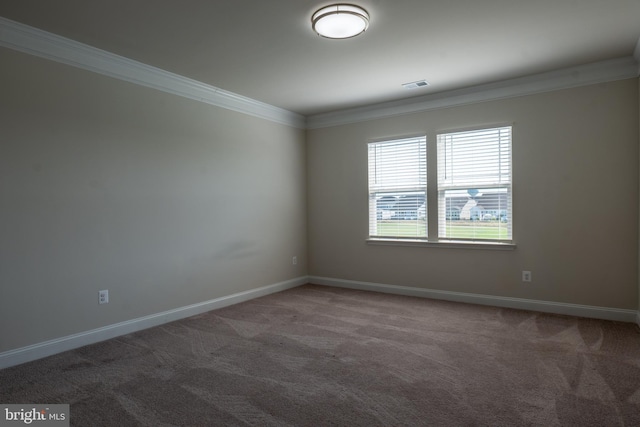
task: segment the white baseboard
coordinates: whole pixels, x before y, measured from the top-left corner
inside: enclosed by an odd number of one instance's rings
[[[310,276],[309,283],[323,285],[353,289],[370,291],[451,301],[492,306],[527,310],[550,313],[609,320],[628,322],[637,322],[640,326],[640,312],[630,310],[554,302],[495,296],[468,293],[444,291],[402,286],[346,280],[322,277]]]
[[[166,311],[71,335],[55,339],[21,348],[0,353],[0,369],[10,367],[84,346],[142,330],[203,313],[209,311],[246,301],[299,286],[308,282],[308,276],[298,278],[230,295],[199,303]]]
[[[0,369],[17,365],[120,336],[185,318],[296,287],[307,283],[353,289],[468,303],[585,317],[636,323],[640,328],[640,311],[562,303],[535,300],[436,290],[312,276],[305,276],[294,279],[171,310],[95,329],[0,353]]]

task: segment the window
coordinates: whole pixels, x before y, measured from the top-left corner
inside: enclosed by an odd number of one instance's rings
[[[427,238],[427,223],[426,200],[427,180],[426,171],[427,165],[426,136],[370,143],[368,147],[369,175],[369,233],[371,237],[420,238]]]
[[[511,127],[498,128],[442,134],[437,136],[438,178],[438,237],[446,239],[511,241],[512,237],[511,139]]]
[[[368,143],[369,176],[369,235],[373,242],[404,240],[431,242],[442,244],[449,241],[487,243],[510,243],[512,239],[512,184],[511,161],[511,126],[486,129],[439,134],[433,148],[437,149],[437,158],[427,157],[427,140],[425,136]],[[427,186],[427,166],[437,168],[437,185]],[[431,226],[436,229],[428,240],[428,217],[433,218]],[[435,200],[437,191],[437,206],[428,206],[427,199]]]

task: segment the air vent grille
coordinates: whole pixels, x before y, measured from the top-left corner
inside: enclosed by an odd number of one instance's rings
[[[429,86],[429,83],[425,80],[421,80],[413,82],[407,83],[402,84],[403,87],[407,89],[412,89],[421,88]]]

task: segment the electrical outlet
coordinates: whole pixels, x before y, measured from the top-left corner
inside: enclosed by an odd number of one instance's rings
[[[292,265],[297,265],[297,256],[293,256],[292,259]]]
[[[109,297],[108,290],[100,290],[99,293],[99,304],[105,304],[109,302]]]
[[[531,271],[522,271],[522,281],[525,282],[531,282],[532,280],[532,275]]]

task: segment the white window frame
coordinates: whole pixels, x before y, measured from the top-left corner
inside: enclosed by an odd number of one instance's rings
[[[428,235],[426,202],[427,192],[427,140],[425,135],[373,141],[368,144],[368,176],[369,198],[369,238],[398,240],[413,239],[426,240]],[[420,196],[423,201],[422,206],[418,206],[409,202],[406,206],[402,206],[402,197],[420,201]],[[380,209],[380,199],[387,197],[391,199],[389,203],[395,206],[388,209]],[[423,207],[424,217],[420,218],[420,207]],[[388,214],[388,218],[384,218],[384,214]],[[384,224],[384,230],[379,229]]]
[[[437,138],[438,178],[438,239],[512,243],[512,224],[513,220],[512,199],[512,126],[495,126],[476,129],[438,133]],[[459,195],[454,198],[466,204],[452,207],[451,202],[454,197],[445,198],[446,193]],[[455,214],[459,210],[460,218]],[[473,189],[474,195],[469,194]],[[452,227],[456,227],[455,234]]]
[[[512,169],[513,159],[513,126],[509,123],[475,128],[457,129],[438,132],[429,144],[425,144],[425,164],[427,169],[431,171],[429,177],[432,181],[429,186],[424,181],[425,207],[425,216],[429,225],[426,229],[427,234],[417,237],[395,236],[378,236],[372,225],[376,218],[376,205],[372,203],[371,164],[369,168],[369,232],[367,243],[373,245],[416,246],[446,248],[456,248],[490,250],[514,250],[516,246],[513,236],[513,173]],[[445,212],[442,196],[444,190],[453,189],[433,183],[438,175],[437,165],[439,155],[437,141],[439,136],[464,132],[488,130],[508,127],[511,129],[509,144],[509,179],[509,183],[504,182],[488,184],[481,188],[505,188],[508,193],[509,226],[509,238],[489,239],[459,238],[449,238],[439,231],[445,226],[441,218],[441,213]],[[369,141],[368,147],[375,143],[393,142],[418,137],[403,137],[399,138]],[[425,143],[428,138],[425,134]],[[409,190],[407,187],[402,190]]]

